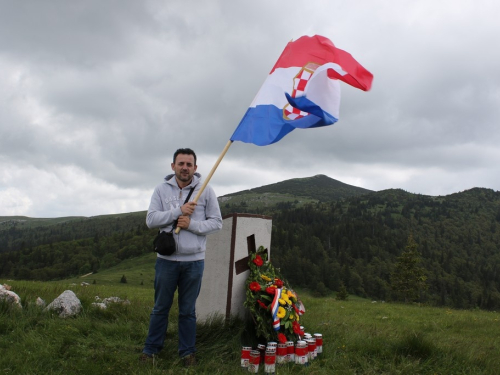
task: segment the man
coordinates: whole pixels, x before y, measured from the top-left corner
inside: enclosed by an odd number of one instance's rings
[[[189,147],[175,151],[171,167],[174,173],[167,176],[164,182],[155,188],[148,211],[146,221],[149,228],[158,228],[162,231],[170,231],[175,224],[182,230],[174,236],[177,246],[176,252],[169,256],[157,255],[155,270],[155,301],[153,310],[150,316],[149,331],[140,360],[146,361],[153,358],[163,347],[168,324],[168,317],[176,289],[178,288],[178,302],[179,310],[178,329],[179,337],[178,346],[179,356],[184,359],[185,366],[195,365],[196,316],[195,305],[200,290],[203,272],[206,246],[206,235],[221,230],[222,220],[217,198],[211,187],[207,186],[196,203],[191,201],[184,203],[193,186],[192,200],[201,188],[200,176],[197,172],[196,155]]]

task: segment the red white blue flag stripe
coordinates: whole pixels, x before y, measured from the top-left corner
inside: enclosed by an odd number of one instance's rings
[[[240,141],[261,146],[272,144],[278,141],[296,128],[311,128],[331,125],[339,119],[340,94],[340,80],[362,90],[367,91],[371,88],[373,75],[362,66],[347,52],[335,47],[331,41],[325,37],[316,35],[312,37],[304,36],[295,41],[290,42],[284,50],[235,131],[231,137],[231,141]]]

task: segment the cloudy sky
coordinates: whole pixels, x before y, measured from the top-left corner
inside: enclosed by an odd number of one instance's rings
[[[170,170],[171,156],[178,147],[191,147],[198,153],[198,172],[207,175],[288,41],[304,35],[320,34],[331,39],[336,46],[349,52],[375,76],[371,92],[364,92],[343,84],[339,123],[325,128],[294,131],[278,143],[263,147],[234,142],[210,182],[218,196],[289,179],[323,174],[346,183],[374,190],[396,188],[427,195],[446,195],[477,186],[500,190],[500,2],[496,0],[362,0],[349,2],[337,0],[287,1],[101,0],[72,1],[62,0],[0,0],[0,216],[19,215],[34,217],[86,216],[147,210],[152,190]]]

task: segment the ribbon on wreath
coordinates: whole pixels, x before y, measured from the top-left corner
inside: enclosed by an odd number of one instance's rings
[[[277,314],[279,306],[279,300],[281,296],[282,289],[281,288],[277,288],[274,295],[274,298],[271,305],[271,311],[273,318],[273,326],[274,330],[278,331],[280,328],[280,320],[277,316]]]

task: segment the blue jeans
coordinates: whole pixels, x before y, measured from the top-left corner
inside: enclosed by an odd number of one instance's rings
[[[179,308],[178,329],[179,340],[178,345],[179,356],[182,358],[196,351],[195,347],[196,331],[196,319],[195,304],[200,291],[204,267],[204,260],[188,262],[169,261],[161,258],[157,258],[155,268],[155,303],[150,318],[149,332],[142,352],[151,355],[156,354],[163,348],[168,325],[168,320],[170,309],[172,305],[175,291],[178,287],[178,304]]]

